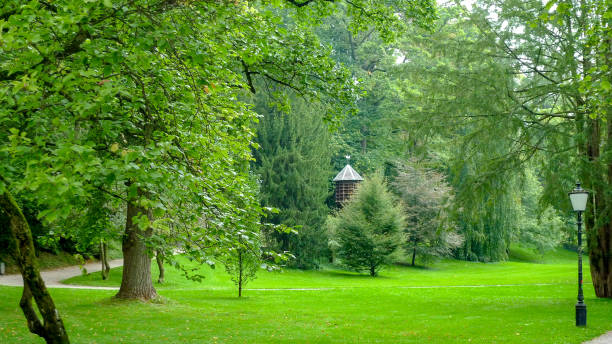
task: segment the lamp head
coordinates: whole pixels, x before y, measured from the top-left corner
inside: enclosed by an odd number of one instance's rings
[[[575,189],[570,192],[569,193],[570,200],[574,211],[579,212],[585,211],[588,197],[588,192],[581,187],[579,182],[578,182]]]

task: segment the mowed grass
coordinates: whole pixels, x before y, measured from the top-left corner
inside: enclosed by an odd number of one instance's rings
[[[574,308],[576,293],[576,254],[560,251],[545,258],[542,264],[511,262],[486,264],[451,261],[440,262],[428,269],[393,266],[382,271],[380,277],[375,278],[334,269],[315,271],[286,270],[281,272],[261,272],[258,278],[249,285],[242,300],[237,298],[235,289],[228,276],[218,267],[215,271],[206,267],[202,270],[207,277],[202,283],[185,281],[175,269],[167,268],[167,284],[155,286],[166,301],[159,303],[127,302],[112,300],[115,291],[51,289],[74,343],[579,343],[612,329],[612,301],[596,299],[588,280],[586,286],[586,302],[588,306],[588,327],[579,329],[574,326]],[[20,288],[0,287],[0,343],[42,343],[35,336],[28,333],[18,305]],[[99,281],[99,274],[74,278],[68,282],[97,285],[119,285],[121,269],[114,269],[110,281]]]

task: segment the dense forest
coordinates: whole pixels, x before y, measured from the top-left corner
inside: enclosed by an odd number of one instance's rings
[[[329,232],[320,232],[313,240],[311,222],[323,222],[325,211],[316,213],[326,196],[330,214],[337,210],[321,180],[327,172],[327,183],[344,165],[349,154],[355,168],[367,177],[381,172],[405,208],[407,240],[418,243],[419,251],[426,259],[428,251],[467,260],[496,261],[507,259],[512,244],[543,251],[562,245],[570,248],[576,246],[576,232],[566,195],[576,180],[590,180],[596,177],[592,158],[588,158],[591,127],[602,117],[606,80],[604,72],[577,64],[575,54],[589,52],[583,63],[600,61],[606,42],[593,43],[600,8],[594,3],[557,3],[480,1],[467,7],[450,3],[439,5],[437,19],[430,28],[411,27],[390,44],[373,28],[354,33],[344,12],[325,18],[315,31],[322,44],[331,47],[333,59],[348,68],[360,87],[356,112],[333,127],[329,138],[320,130],[310,133],[304,128],[300,134],[287,127],[288,123],[306,121],[315,126],[308,113],[321,113],[316,103],[305,109],[300,101],[283,115],[271,110],[259,112],[263,117],[257,131],[260,140],[267,142],[256,153],[258,174],[262,179],[261,200],[281,210],[275,221],[288,225],[306,225],[304,233],[282,234],[284,243],[273,242],[277,249],[284,250],[301,245],[296,266],[305,266],[305,252],[328,253],[323,244],[335,241]],[[420,229],[415,220],[424,218],[427,210],[433,211],[433,222]],[[260,163],[281,157],[292,169]],[[310,255],[309,266],[328,259]],[[278,131],[274,144],[268,144],[274,124]],[[304,196],[301,190],[318,191],[318,196]],[[313,200],[312,205],[301,204],[297,213],[294,203]],[[595,166],[607,167],[603,158],[597,158]],[[591,235],[589,243],[597,249],[596,237]],[[320,158],[315,163],[307,152]],[[603,150],[605,135],[599,134]],[[590,216],[590,226],[599,221]],[[598,81],[586,85],[585,78]],[[426,194],[437,189],[440,195]],[[317,181],[308,180],[316,173]],[[323,241],[318,235],[328,235]],[[300,164],[307,166],[300,172]]]
[[[30,304],[33,296],[46,322],[32,321],[31,332],[60,339],[63,333],[50,325],[54,307],[33,262],[38,251],[64,252],[106,258],[108,246],[122,249],[124,268],[119,298],[153,299],[157,296],[150,273],[152,259],[169,262],[195,280],[200,277],[175,258],[177,252],[205,265],[223,264],[231,272],[254,274],[258,266],[315,269],[330,263],[374,275],[387,263],[427,264],[438,257],[486,262],[507,260],[515,247],[542,252],[561,246],[576,250],[577,236],[567,193],[579,179],[591,193],[586,218],[588,251],[595,291],[599,297],[612,297],[612,124],[606,117],[612,113],[610,72],[612,11],[608,0],[485,0],[436,3],[429,1],[155,1],[8,1],[0,9],[0,211],[0,252],[13,254],[26,280],[23,309],[28,319],[39,319]],[[349,202],[335,203],[333,178],[348,162],[365,178]]]

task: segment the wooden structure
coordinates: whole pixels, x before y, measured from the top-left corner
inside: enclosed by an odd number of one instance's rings
[[[340,205],[349,199],[359,184],[363,179],[348,163],[337,175],[333,180],[335,184],[335,200],[338,205]]]

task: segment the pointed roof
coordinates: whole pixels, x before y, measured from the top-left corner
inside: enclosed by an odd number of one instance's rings
[[[334,182],[341,181],[362,181],[363,179],[348,163],[337,175],[333,180]]]

